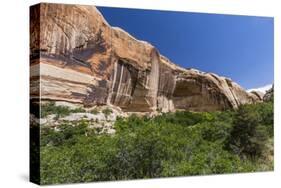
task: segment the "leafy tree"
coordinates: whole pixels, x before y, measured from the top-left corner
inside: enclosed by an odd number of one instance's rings
[[[182,112],[168,113],[152,118],[133,115],[127,118],[118,118],[114,125],[116,133],[111,135],[103,133],[97,133],[94,128],[90,128],[88,122],[84,120],[77,122],[65,122],[55,128],[42,126],[40,132],[40,175],[42,184],[83,182],[113,180],[118,180],[162,177],[228,173],[273,170],[273,120],[273,104],[269,102],[242,106],[234,111],[210,112]],[[57,113],[57,108],[52,105],[45,112],[52,115],[52,110]]]
[[[245,106],[240,106],[238,110],[236,111],[233,124],[233,128],[230,134],[229,141],[228,139],[227,147],[231,149],[235,153],[241,156],[245,155],[252,157],[257,157],[261,156],[265,148],[267,139],[268,137],[268,133],[265,126],[262,125],[263,119],[258,110],[256,110],[255,106],[249,105],[243,105]]]

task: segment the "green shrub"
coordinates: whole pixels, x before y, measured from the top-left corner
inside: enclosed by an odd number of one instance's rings
[[[229,137],[230,131],[232,127],[232,124],[222,121],[216,121],[212,122],[205,122],[198,125],[198,128],[201,128],[202,134],[202,138],[210,142],[217,142],[224,143],[227,138]]]
[[[270,110],[271,107],[265,108],[267,104],[258,104],[256,105],[246,105],[240,106],[234,115],[233,127],[230,133],[230,135],[227,143],[227,147],[237,154],[241,156],[245,155],[253,158],[261,156],[265,150],[266,144],[269,138],[273,133],[270,132],[273,130],[273,111]]]
[[[234,111],[215,112],[211,113],[180,112],[163,114],[154,118],[140,117],[133,115],[128,118],[118,118],[114,126],[117,132],[113,135],[103,134],[97,134],[94,130],[89,128],[87,121],[81,121],[76,125],[65,123],[57,127],[59,131],[46,127],[41,127],[41,184],[83,182],[113,180],[119,180],[176,176],[231,173],[273,170],[273,161],[266,160],[261,153],[268,155],[267,147],[273,148],[273,105],[269,103],[256,104],[241,106],[238,110]]]
[[[86,110],[80,107],[80,108],[71,109],[70,112],[73,113],[82,113],[86,112]]]
[[[91,113],[95,115],[99,113],[98,109],[94,108],[95,109],[91,110]]]
[[[213,114],[205,112],[201,113],[192,112],[184,111],[178,111],[174,113],[168,113],[164,114],[161,116],[157,116],[155,119],[155,121],[159,122],[163,122],[172,123],[176,125],[178,125],[191,126],[204,121],[212,121],[214,117]]]
[[[76,142],[75,137],[79,137],[81,136],[83,137],[86,133],[88,128],[86,127],[88,126],[86,122],[81,121],[78,125],[74,126],[70,124],[62,124],[58,126],[58,129],[60,130],[57,131],[52,128],[46,127],[42,127],[40,133],[41,139],[41,143],[40,141],[41,146],[48,146],[46,145],[59,146],[65,144],[74,144],[72,143]]]
[[[70,114],[71,112],[69,108],[65,106],[56,106],[54,102],[48,102],[50,103],[42,104],[40,110],[41,118],[43,118],[49,115],[54,114],[58,117],[56,118],[66,116]]]
[[[71,113],[85,113],[86,111],[86,110],[80,107],[81,108],[70,109],[69,107],[65,106],[57,106],[56,107],[55,102],[49,102],[41,105],[41,111],[40,109],[41,114],[41,118],[43,118],[49,115],[54,114],[55,114],[57,119],[61,117],[63,117],[69,115]]]
[[[102,112],[105,116],[109,116],[112,112],[112,110],[108,108],[106,108],[102,110]]]

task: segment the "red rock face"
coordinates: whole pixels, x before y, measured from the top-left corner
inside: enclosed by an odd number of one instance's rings
[[[47,100],[63,101],[84,104],[84,106],[103,105],[109,104],[121,107],[125,111],[142,111],[146,112],[158,110],[165,111],[172,111],[176,109],[182,109],[200,111],[220,110],[237,107],[242,104],[254,102],[255,98],[229,79],[209,73],[205,73],[195,70],[189,70],[179,67],[160,54],[155,47],[147,42],[137,40],[131,35],[119,28],[111,27],[96,8],[92,6],[49,4],[43,3],[30,8],[31,20],[30,24],[31,82],[32,97]],[[41,85],[40,96],[38,94],[38,85],[39,81]]]

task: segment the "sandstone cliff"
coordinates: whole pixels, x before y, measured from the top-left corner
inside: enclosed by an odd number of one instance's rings
[[[209,111],[235,108],[242,104],[255,102],[257,98],[248,93],[236,83],[227,78],[222,77],[212,73],[205,73],[197,70],[181,68],[160,54],[156,48],[147,42],[140,41],[121,29],[109,25],[97,9],[93,6],[50,4],[43,3],[32,7],[30,11],[31,17],[30,29],[31,37],[30,51],[31,65],[31,97],[47,100],[63,101],[82,104],[86,106],[101,105],[112,105],[120,107],[124,111],[137,111],[142,112],[157,111],[172,111],[176,109],[182,109],[198,111]],[[38,87],[39,80],[41,85]]]

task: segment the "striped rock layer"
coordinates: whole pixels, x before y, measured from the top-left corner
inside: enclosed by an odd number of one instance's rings
[[[210,111],[236,108],[242,104],[255,102],[259,99],[248,93],[236,83],[227,78],[211,73],[206,73],[193,69],[185,69],[178,66],[162,55],[154,46],[147,42],[138,40],[123,30],[109,25],[98,10],[93,6],[50,4],[42,3],[31,7],[30,12],[31,17],[30,28],[30,70],[31,98],[52,101],[63,101],[82,104],[86,107],[97,105],[112,105],[120,107],[123,111],[140,112],[162,111],[166,112],[175,110]]]

